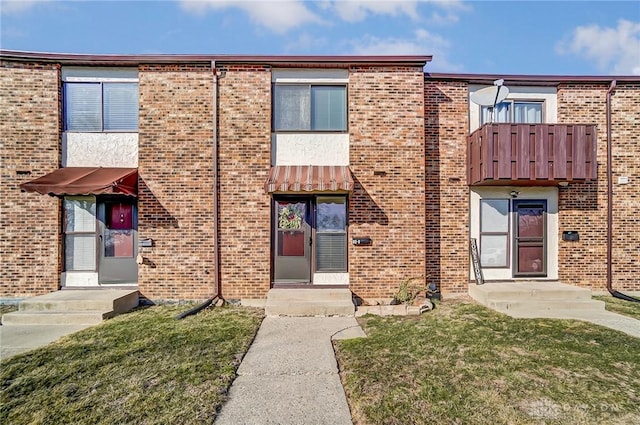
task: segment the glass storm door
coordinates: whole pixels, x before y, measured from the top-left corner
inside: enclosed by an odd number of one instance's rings
[[[303,199],[289,199],[285,200],[276,200],[274,210],[275,216],[273,221],[274,225],[274,281],[280,283],[284,282],[297,283],[310,283],[311,263],[311,227],[309,223],[309,200]]]
[[[547,210],[546,201],[514,200],[514,212],[515,216],[514,225],[514,276],[520,277],[531,276],[546,276],[547,272],[546,265],[546,214]]]
[[[137,213],[135,205],[130,199],[101,202],[97,205],[100,224],[99,247],[99,283],[137,283],[137,266],[136,262],[137,248]]]

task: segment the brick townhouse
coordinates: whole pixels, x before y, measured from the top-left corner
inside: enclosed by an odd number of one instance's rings
[[[0,282],[1,298],[21,298],[69,288],[127,287],[152,300],[202,300],[219,291],[224,298],[258,305],[272,288],[348,288],[355,297],[368,301],[389,299],[405,278],[436,284],[445,296],[465,293],[475,278],[469,247],[471,238],[478,243],[480,265],[486,281],[538,280],[567,283],[604,292],[608,284],[620,290],[640,290],[639,202],[640,162],[640,77],[562,77],[425,74],[430,56],[356,57],[217,56],[175,55],[121,56],[54,54],[1,51],[0,126],[2,153],[0,196],[2,233]],[[493,90],[501,97],[491,105],[477,101]]]

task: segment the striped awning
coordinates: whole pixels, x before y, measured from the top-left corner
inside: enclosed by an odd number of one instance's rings
[[[76,195],[95,195],[112,194],[132,196],[137,197],[137,190],[138,172],[137,168],[113,168],[91,167],[66,167],[54,171],[36,179],[20,185],[21,190],[27,192],[33,192],[55,196]]]
[[[278,192],[302,192],[325,191],[353,191],[354,183],[349,166],[275,166],[271,168],[267,181],[265,184],[265,189],[267,193]]]

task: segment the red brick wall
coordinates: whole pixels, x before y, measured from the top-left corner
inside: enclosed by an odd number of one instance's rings
[[[220,69],[219,90],[219,180],[220,193],[219,212],[220,219],[221,275],[223,287],[223,295],[226,299],[265,298],[270,288],[270,197],[263,188],[270,168],[271,124],[271,74],[268,68],[259,66],[228,65]]]
[[[606,271],[607,185],[606,93],[610,84],[562,84],[558,90],[558,122],[594,123],[598,125],[598,181],[591,184],[576,184],[560,191],[560,230],[576,230],[580,232],[580,242],[560,242],[559,251],[560,281],[599,290],[606,289]],[[640,213],[640,178],[640,134],[637,124],[640,120],[640,84],[619,84],[612,98],[613,192],[613,288],[620,290],[640,290],[640,250],[638,217]],[[629,176],[629,184],[621,185],[617,184],[619,176]]]
[[[437,285],[445,296],[448,293],[466,293],[469,280],[469,250],[468,246],[469,230],[469,191],[466,181],[466,145],[469,132],[468,105],[468,87],[466,82],[452,81],[438,81],[426,77],[424,91],[425,113],[426,209],[426,257],[429,280]]]
[[[0,67],[0,262],[0,297],[22,297],[43,294],[57,289],[59,285],[59,202],[57,198],[35,194],[20,192],[19,184],[37,178],[58,168],[60,157],[59,151],[60,139],[59,121],[60,83],[59,66],[52,64],[23,63],[3,61]]]
[[[154,239],[156,247],[144,249],[145,264],[139,267],[139,285],[141,294],[151,299],[205,299],[215,292],[214,276],[213,189],[213,138],[214,124],[213,97],[214,93],[213,76],[209,65],[182,65],[142,65],[139,69],[140,103],[139,130],[139,237]]]
[[[356,184],[350,200],[349,238],[368,236],[373,239],[373,246],[349,246],[349,267],[351,290],[362,299],[387,298],[393,295],[403,279],[425,276],[425,240],[424,236],[425,216],[425,184],[424,141],[423,74],[421,68],[383,67],[353,67],[349,73],[349,98],[350,165]],[[377,171],[384,172],[384,175],[373,175]]]

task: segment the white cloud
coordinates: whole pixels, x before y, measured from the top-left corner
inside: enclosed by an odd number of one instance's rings
[[[601,71],[619,75],[640,75],[640,22],[632,22],[621,18],[616,28],[597,26],[599,25],[581,26],[574,29],[570,37],[558,43],[556,50],[559,54],[566,55],[570,54],[584,57],[584,59],[595,62]]]
[[[50,0],[0,0],[0,14],[6,15],[22,13],[37,6]]]
[[[219,0],[180,0],[181,5],[184,9],[193,13],[203,14],[210,10],[221,10],[231,8],[237,8],[245,12],[253,22],[270,30],[276,33],[284,33],[291,29],[310,23],[315,23],[319,24],[323,23],[322,19],[307,8],[303,1],[297,0],[267,1]]]
[[[304,32],[291,41],[285,45],[285,51],[290,54],[296,54],[309,55],[327,46],[329,40],[325,37],[319,36]]]
[[[336,13],[341,20],[348,22],[356,22],[365,20],[370,14],[379,15],[383,15],[400,16],[405,15],[416,21],[419,17],[417,9],[418,1],[402,0],[387,0],[383,1],[379,0],[334,0],[329,2],[325,2],[325,8],[330,9]]]
[[[469,10],[469,8],[463,1],[459,0],[324,0],[321,4],[322,8],[330,10],[337,14],[340,19],[347,22],[356,22],[363,21],[371,15],[387,15],[395,17],[406,16],[415,21],[419,21],[421,17],[417,7],[422,4],[429,4],[447,12],[443,15],[435,11],[432,15],[431,20],[437,23],[446,23],[457,22],[458,18],[454,12]]]
[[[352,54],[359,55],[373,56],[378,55],[428,55],[433,56],[433,61],[427,64],[428,71],[455,72],[460,70],[461,66],[450,63],[447,58],[447,51],[450,46],[450,42],[439,35],[431,33],[424,29],[419,29],[414,32],[412,37],[404,38],[382,38],[370,35],[365,36],[359,40],[350,42],[352,46]]]
[[[453,13],[449,12],[445,14],[442,14],[438,12],[433,12],[430,18],[430,22],[436,25],[446,25],[458,23],[459,19],[458,15]]]

